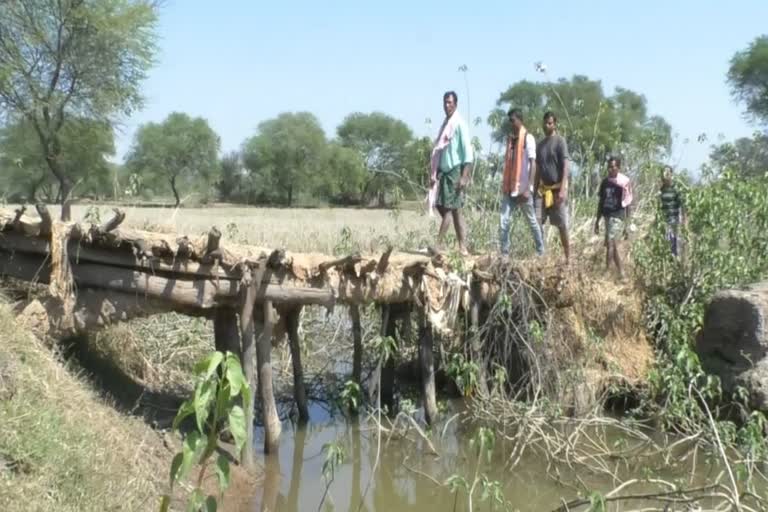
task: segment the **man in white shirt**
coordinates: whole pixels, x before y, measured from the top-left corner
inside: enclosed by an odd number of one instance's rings
[[[504,165],[502,185],[502,197],[500,227],[500,249],[503,256],[508,256],[510,249],[509,231],[511,215],[516,208],[521,209],[531,230],[534,241],[536,253],[540,255],[544,255],[544,243],[541,229],[535,213],[533,198],[533,185],[535,181],[536,163],[536,144],[533,135],[529,133],[523,124],[523,116],[521,111],[517,109],[510,109],[508,117],[512,126],[512,131],[508,137]]]

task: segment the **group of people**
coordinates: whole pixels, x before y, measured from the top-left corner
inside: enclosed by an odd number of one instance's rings
[[[545,246],[542,228],[547,220],[558,229],[566,263],[570,260],[568,197],[570,162],[567,141],[557,132],[557,117],[551,110],[545,113],[542,120],[545,137],[538,142],[526,128],[522,111],[513,107],[507,114],[512,129],[506,142],[501,189],[502,194],[499,239],[500,253],[508,257],[510,250],[510,219],[515,210],[520,210],[528,223],[537,255],[544,255]],[[461,211],[464,193],[469,183],[474,157],[468,126],[457,111],[458,98],[456,92],[450,91],[443,95],[445,117],[432,150],[430,184],[428,199],[429,208],[436,207],[441,217],[437,248],[442,250],[446,233],[453,222],[461,255],[468,255],[465,222]],[[606,249],[606,267],[614,262],[619,275],[623,277],[623,266],[619,250],[620,242],[626,235],[633,199],[631,180],[621,170],[621,158],[612,156],[608,161],[608,173],[599,186],[597,214],[594,226],[595,233],[599,234],[602,219]],[[677,257],[679,250],[679,224],[684,221],[682,197],[674,186],[671,166],[664,169],[660,195],[661,207],[667,223],[667,235],[673,254]]]

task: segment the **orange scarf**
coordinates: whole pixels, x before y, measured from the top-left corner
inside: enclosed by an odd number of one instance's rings
[[[508,138],[503,173],[503,193],[507,195],[519,192],[520,177],[522,172],[525,140],[527,133],[525,127],[521,127],[518,136],[514,149],[513,146],[513,139],[510,135]]]

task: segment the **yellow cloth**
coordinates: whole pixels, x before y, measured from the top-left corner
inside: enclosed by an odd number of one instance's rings
[[[553,192],[560,189],[561,185],[560,182],[556,184],[550,185],[539,184],[539,193],[543,198],[545,208],[549,208],[554,205],[554,200],[555,200]]]

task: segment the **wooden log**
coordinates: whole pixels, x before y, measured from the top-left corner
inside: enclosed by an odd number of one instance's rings
[[[293,308],[286,313],[286,323],[288,338],[291,354],[293,370],[294,397],[296,402],[300,424],[308,422],[310,418],[307,396],[305,386],[303,368],[301,358],[301,345],[298,331],[301,307]]]
[[[255,269],[256,276],[252,276],[249,269],[244,277],[244,284],[242,291],[240,317],[242,352],[243,353],[242,364],[245,377],[251,390],[256,390],[256,379],[254,363],[255,352],[254,333],[254,317],[253,313],[258,285],[264,273],[264,266]],[[244,404],[244,413],[246,425],[246,440],[242,450],[241,459],[245,467],[253,468],[255,464],[253,443],[254,439],[254,395],[251,400]]]
[[[273,389],[271,357],[271,343],[273,331],[276,321],[276,313],[271,301],[263,301],[264,318],[263,329],[256,343],[256,351],[258,370],[258,387],[261,400],[265,435],[265,453],[272,453],[278,449],[281,430],[281,425],[277,411]]]
[[[353,254],[345,257],[321,263],[318,266],[319,271],[322,273],[326,272],[328,269],[338,267],[342,268],[342,269],[350,267],[363,260],[361,254]]]
[[[183,273],[174,279],[136,270],[92,263],[81,263],[72,266],[73,277],[78,287],[110,290],[163,300],[185,311],[198,310],[198,314],[204,314],[216,307],[236,307],[241,287],[240,283],[227,279],[185,279]],[[301,287],[263,282],[256,291],[256,301],[268,300],[277,303],[295,304],[332,305],[335,301],[333,292],[329,287],[319,288]],[[28,281],[49,283],[51,270],[45,256],[28,254],[15,254],[0,250],[0,274]]]
[[[352,378],[358,385],[362,385],[362,332],[359,305],[353,304],[349,308],[352,326],[353,346],[353,359]]]
[[[222,257],[222,253],[220,249],[220,241],[222,234],[215,226],[209,232],[204,256],[201,261],[209,264],[215,262],[221,261]]]
[[[419,314],[419,364],[421,371],[422,397],[424,406],[425,418],[428,424],[433,425],[438,417],[438,411],[436,397],[435,372],[434,367],[433,340],[433,332],[428,320],[427,316],[422,309]]]
[[[380,380],[381,392],[381,405],[387,407],[389,415],[393,413],[395,408],[395,369],[394,358],[390,356],[387,360],[383,362]],[[387,304],[382,306],[382,327],[383,335],[397,341],[396,323],[397,321],[397,312],[394,305]]]
[[[237,312],[231,308],[216,308],[214,315],[214,337],[216,350],[223,353],[230,352],[238,357],[242,365],[242,352],[240,335]]]
[[[125,219],[126,215],[124,212],[117,208],[113,209],[114,214],[111,218],[104,223],[98,229],[100,233],[108,233],[113,231],[119,227]]]
[[[51,234],[52,226],[53,221],[51,216],[45,205],[41,203],[36,204],[36,209],[41,219],[40,228],[39,232],[41,236],[48,236]]]

